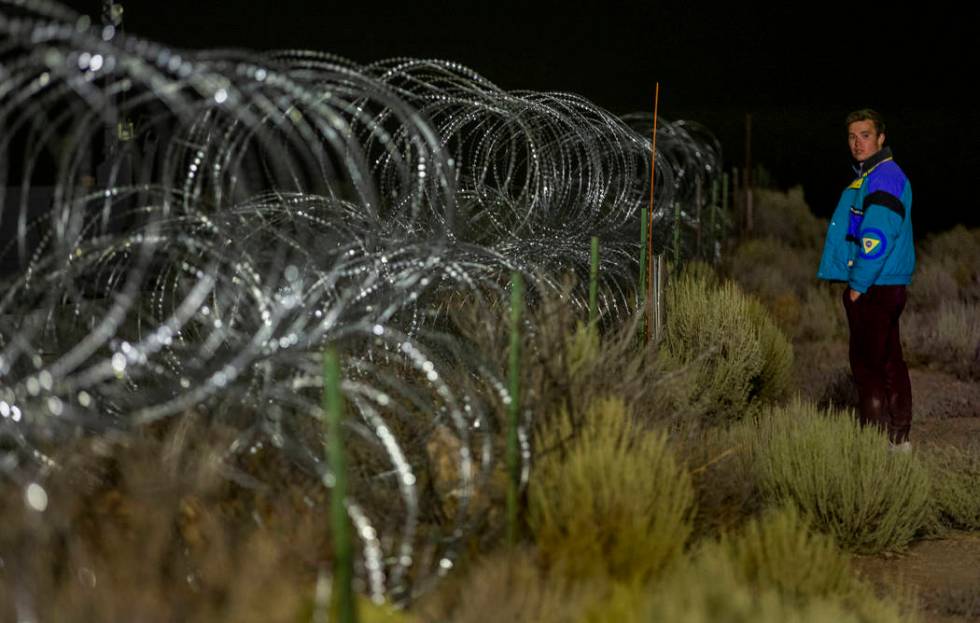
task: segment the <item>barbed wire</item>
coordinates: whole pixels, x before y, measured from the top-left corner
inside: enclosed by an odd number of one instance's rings
[[[0,443],[3,473],[33,483],[58,464],[45,450],[80,435],[122,434],[196,409],[242,430],[228,455],[268,442],[329,484],[319,438],[322,350],[333,345],[343,357],[352,443],[362,444],[371,497],[386,499],[385,513],[361,504],[355,486],[349,508],[362,548],[361,572],[373,596],[406,599],[452,568],[457,546],[474,522],[469,501],[496,464],[492,435],[509,398],[499,370],[439,321],[448,306],[501,294],[511,270],[523,272],[537,292],[558,291],[564,273],[588,274],[590,236],[602,240],[600,313],[609,318],[624,317],[634,309],[640,215],[649,197],[650,141],[643,117],[620,119],[575,94],[502,90],[469,68],[448,61],[403,58],[362,65],[328,54],[298,50],[267,53],[177,50],[100,26],[60,5],[42,0],[0,3],[0,210],[4,268],[0,313]],[[696,179],[705,189],[721,175],[720,148],[709,132],[692,123],[659,121],[655,225],[657,249],[669,249],[677,204],[693,205]],[[453,438],[455,514],[421,564],[417,555],[420,507],[415,460],[422,442],[397,436],[403,426]],[[575,290],[569,304],[586,308],[585,290]]]

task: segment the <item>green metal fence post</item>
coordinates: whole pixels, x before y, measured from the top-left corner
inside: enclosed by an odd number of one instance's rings
[[[709,226],[710,235],[709,238],[711,258],[713,264],[716,260],[716,251],[718,242],[720,237],[717,231],[718,194],[719,188],[719,180],[715,179],[712,184],[712,194],[710,207]]]
[[[599,263],[599,239],[596,235],[591,238],[591,254],[590,275],[589,298],[589,323],[592,328],[596,326],[598,311],[597,307],[598,287]]]
[[[646,270],[648,261],[646,256],[647,248],[647,221],[648,217],[647,210],[641,208],[640,223],[639,267],[638,286],[638,309],[642,310],[645,306],[647,286],[646,279],[647,279]]]
[[[342,425],[343,413],[343,399],[340,387],[340,366],[336,350],[328,347],[323,356],[323,381],[324,385],[323,408],[326,418],[326,428],[328,460],[334,480],[330,501],[330,514],[335,554],[334,588],[334,609],[341,623],[356,623],[358,619],[353,588],[353,547],[351,531],[346,508],[347,482],[347,469]]]
[[[676,275],[679,270],[680,266],[680,230],[681,210],[680,203],[675,200],[674,203],[674,209],[673,256],[673,268]]]
[[[510,339],[509,366],[509,386],[510,402],[508,406],[508,418],[506,448],[508,476],[507,501],[507,539],[510,545],[516,545],[520,535],[519,514],[520,456],[518,433],[520,409],[521,345],[521,324],[524,305],[524,289],[522,275],[517,271],[513,271],[511,281]]]

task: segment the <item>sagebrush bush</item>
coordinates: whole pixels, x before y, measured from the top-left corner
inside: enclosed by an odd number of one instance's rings
[[[783,332],[770,320],[766,310],[756,299],[749,299],[750,317],[756,330],[762,354],[762,368],[760,374],[754,381],[752,393],[756,400],[763,403],[775,403],[786,397],[792,381],[793,349]]]
[[[980,229],[969,230],[960,224],[949,230],[929,236],[922,243],[924,257],[941,263],[952,275],[961,289],[965,300],[980,293],[980,249]]]
[[[683,265],[682,271],[684,275],[691,279],[703,281],[710,286],[717,286],[720,282],[720,278],[714,267],[710,264],[701,260],[692,260]]]
[[[825,621],[829,619],[802,615],[800,608],[786,603],[775,590],[759,590],[740,579],[734,565],[718,550],[708,553],[701,553],[689,563],[676,571],[663,583],[654,590],[650,598],[647,621],[669,621],[673,623],[711,623],[719,620],[728,623],[772,623],[790,621]],[[856,622],[856,618],[849,618],[837,607],[826,614],[836,621]]]
[[[930,472],[931,493],[933,504],[942,525],[957,529],[980,530],[980,443],[974,443],[964,448],[950,446],[930,448],[925,455],[925,460]]]
[[[820,257],[815,250],[794,248],[779,240],[752,238],[741,243],[735,251],[730,262],[729,272],[739,286],[762,301],[779,327],[788,337],[812,340],[838,336],[838,328],[847,328],[839,299],[827,284],[817,281],[815,276]],[[836,304],[841,310],[831,309]]]
[[[908,288],[908,309],[920,311],[937,309],[943,301],[956,301],[959,296],[959,286],[947,262],[926,257],[918,261],[913,279]]]
[[[847,556],[838,549],[831,537],[811,531],[808,523],[794,507],[788,506],[769,511],[719,540],[705,543],[654,590],[646,620],[655,621],[707,622],[720,621],[854,621],[864,623],[914,621],[913,604],[902,598],[879,598],[872,587],[852,572]]]
[[[546,573],[532,553],[525,550],[501,550],[487,555],[475,561],[470,568],[458,571],[457,575],[449,577],[436,591],[423,597],[413,609],[423,621],[451,621],[455,623],[577,623],[582,620],[582,612],[602,594],[602,586],[580,581],[573,586],[565,579],[556,575]]]
[[[960,302],[944,302],[940,306],[936,323],[936,339],[948,352],[951,358],[963,360],[973,360],[980,351],[980,304]]]
[[[730,557],[741,577],[753,585],[774,588],[784,595],[802,601],[817,597],[847,597],[853,595],[859,587],[848,560],[829,535],[813,531],[809,523],[793,505],[768,510],[760,517],[751,520],[738,532],[723,536],[718,546],[724,549]]]
[[[752,515],[760,509],[760,501],[752,466],[751,447],[755,432],[745,420],[734,426],[704,428],[687,437],[680,440],[679,452],[688,462],[696,494],[696,513],[694,519],[694,538],[716,537],[723,532],[743,523],[746,517]]]
[[[980,302],[943,301],[935,311],[911,311],[902,315],[900,328],[910,362],[944,369],[963,378],[980,378]]]
[[[622,316],[616,325],[598,330],[584,323],[584,315],[568,303],[574,283],[569,281],[562,292],[538,291],[536,305],[527,309],[528,323],[523,337],[521,390],[524,404],[534,406],[535,423],[546,423],[551,416],[567,411],[576,421],[586,406],[599,398],[612,395],[621,397],[630,412],[647,422],[662,424],[673,429],[685,422],[684,414],[675,408],[680,402],[679,396],[687,396],[689,381],[680,375],[670,374],[655,348],[641,348],[638,337],[646,319],[643,311]],[[489,359],[488,370],[502,371],[508,368],[509,334],[505,308],[497,305],[470,303],[455,306],[450,313],[456,331],[471,339],[471,351]],[[498,423],[504,421],[504,407],[492,396],[487,396],[486,402],[497,406]],[[465,383],[464,374],[453,379]]]
[[[528,522],[543,558],[555,568],[570,577],[605,576],[624,580],[652,578],[680,553],[690,533],[694,496],[690,477],[673,456],[664,433],[639,428],[620,399],[606,399],[595,402],[587,409],[581,422],[576,423],[565,413],[539,432],[535,440],[536,459],[528,488]]]
[[[575,381],[587,382],[586,374],[593,370],[595,362],[599,359],[600,355],[601,344],[599,331],[595,328],[580,322],[572,335],[568,338],[566,349],[569,376]]]
[[[667,317],[664,340],[665,353],[670,360],[687,368],[692,375],[696,395],[690,396],[709,423],[735,421],[756,410],[768,400],[778,399],[788,391],[792,362],[792,349],[785,337],[778,331],[765,309],[730,282],[713,287],[704,281],[684,275],[670,285],[667,294]]]
[[[791,334],[797,339],[807,341],[819,341],[829,339],[846,338],[848,333],[847,319],[842,303],[839,289],[825,283],[808,285],[802,300],[799,319]]]
[[[369,598],[359,595],[355,595],[358,623],[421,623],[418,618],[405,610],[388,603],[375,603]],[[296,615],[277,620],[290,623],[297,621],[340,621],[339,609],[336,601],[325,603],[316,603],[311,599],[307,605]],[[255,620],[247,618],[235,618],[230,620]],[[258,619],[264,623],[270,621],[269,619]]]
[[[778,623],[792,622],[805,623],[897,623],[909,620],[902,615],[897,608],[875,599],[863,606],[856,606],[839,596],[814,597],[803,601],[783,594],[775,587],[755,584],[746,580],[738,565],[723,548],[709,547],[701,550],[687,563],[679,568],[652,591],[646,614],[645,621],[669,621],[673,623]]]
[[[806,285],[814,282],[819,258],[815,252],[792,247],[784,241],[771,238],[750,238],[739,244],[729,262],[729,270],[732,278],[747,291],[757,295],[766,300],[771,300],[785,293],[793,293],[800,295],[804,292]]]
[[[815,216],[806,203],[801,186],[796,186],[785,192],[768,189],[754,189],[753,235],[757,237],[768,237],[779,240],[790,246],[800,249],[820,249],[827,227],[826,221]]]
[[[890,452],[885,436],[873,428],[862,428],[849,412],[820,411],[813,405],[796,399],[787,406],[774,408],[760,419],[759,437],[754,455],[760,486],[766,497],[776,504],[795,503],[816,528],[832,535],[841,546],[853,551],[874,552],[903,549],[926,520],[929,497],[929,479],[925,468],[915,454]]]

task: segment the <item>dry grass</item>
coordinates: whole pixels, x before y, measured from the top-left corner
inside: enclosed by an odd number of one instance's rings
[[[4,486],[0,546],[7,575],[0,590],[8,593],[0,602],[0,619],[14,618],[14,603],[18,603],[19,619],[32,611],[39,621],[214,621],[293,621],[312,595],[317,570],[328,563],[330,552],[324,520],[326,498],[321,484],[259,451],[236,466],[222,462],[219,457],[231,440],[231,433],[197,426],[190,415],[162,436],[151,432],[122,446],[103,440],[84,442],[63,449],[54,456],[64,464],[42,482],[50,502],[42,514],[19,501],[23,500],[21,486]],[[237,486],[228,473],[245,482],[252,481],[254,486]]]
[[[482,557],[458,575],[447,580],[447,584],[434,593],[425,597],[414,610],[423,621],[450,621],[457,623],[576,623],[582,620],[583,609],[596,600],[603,590],[601,586],[580,582],[574,585],[559,576],[547,573],[533,553],[526,550],[503,550]]]

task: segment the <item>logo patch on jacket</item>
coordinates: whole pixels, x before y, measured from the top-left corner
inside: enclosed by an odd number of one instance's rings
[[[860,238],[861,256],[866,259],[875,259],[883,255],[887,247],[887,242],[886,237],[881,230],[874,228],[870,228],[861,231]]]

